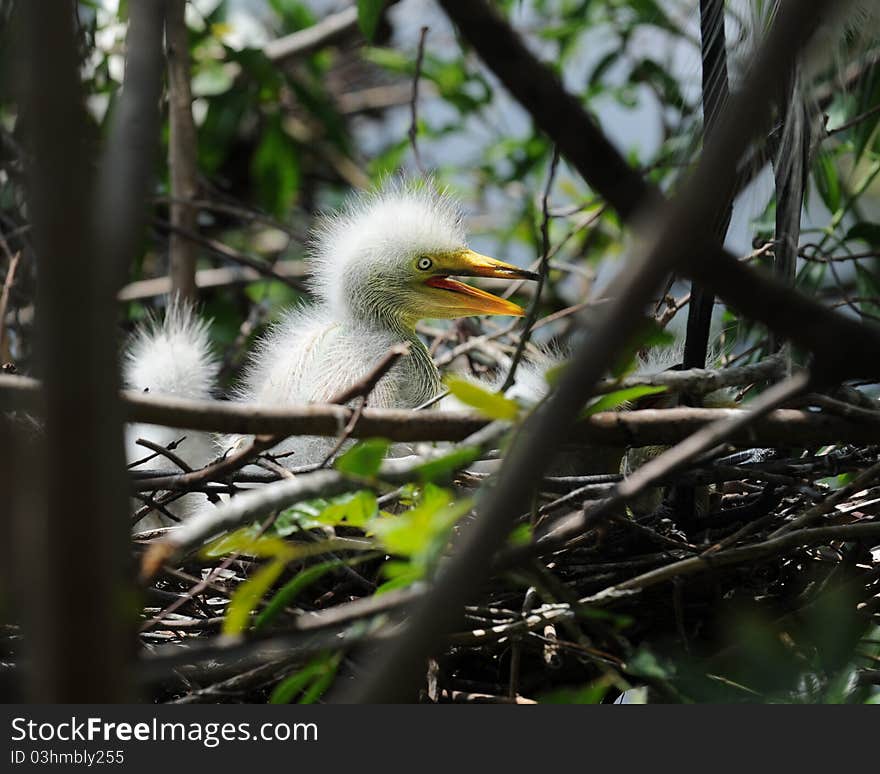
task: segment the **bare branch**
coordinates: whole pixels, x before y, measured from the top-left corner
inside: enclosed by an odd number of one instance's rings
[[[192,96],[190,73],[188,31],[185,20],[186,0],[168,0],[168,15],[166,31],[169,97],[169,164],[171,195],[170,216],[172,226],[194,233],[197,227],[197,209],[192,203],[198,195],[197,161],[197,137],[192,111]],[[181,298],[196,299],[195,275],[197,252],[195,243],[177,232],[172,230],[169,247],[169,270],[173,291]]]

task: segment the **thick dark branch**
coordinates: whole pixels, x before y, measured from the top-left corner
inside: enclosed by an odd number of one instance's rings
[[[32,485],[17,552],[25,560],[18,574],[27,580],[28,616],[32,625],[29,654],[32,671],[32,698],[39,701],[117,701],[126,698],[125,633],[119,609],[127,534],[123,519],[126,501],[115,335],[116,292],[140,237],[158,133],[158,101],[164,2],[131,5],[125,83],[112,123],[97,187],[92,187],[93,171],[74,26],[75,3],[34,0],[17,5],[23,21],[21,54],[27,61],[22,103],[32,134],[28,209],[31,214],[39,275],[37,307],[40,362],[47,383],[44,399],[47,436],[42,455],[21,474]],[[90,605],[80,605],[83,588],[89,589]]]

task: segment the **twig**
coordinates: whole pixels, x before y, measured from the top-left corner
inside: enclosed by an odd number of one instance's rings
[[[259,270],[250,265],[213,268],[197,270],[195,277],[196,286],[200,290],[217,288],[254,282],[262,278],[277,279],[299,289],[307,272],[304,263],[298,260],[279,261],[271,267],[267,264],[261,265]],[[168,294],[172,291],[172,283],[169,275],[156,278],[136,281],[124,286],[117,297],[121,301],[143,300]],[[232,260],[240,259],[243,254],[237,253],[234,258],[225,250],[223,256]],[[218,246],[222,243],[212,242],[212,246]]]
[[[15,273],[22,253],[18,252],[10,256],[6,275],[0,295],[0,365],[10,360],[11,356],[9,351],[7,339],[6,314],[11,289],[15,279]]]
[[[186,0],[168,0],[168,13],[166,27],[169,103],[169,143],[168,158],[171,194],[170,217],[172,226],[188,231],[197,231],[197,208],[191,204],[198,194],[197,139],[192,110],[192,94],[190,75],[188,30],[185,20]],[[195,276],[197,253],[193,242],[172,231],[169,246],[169,270],[173,292],[183,299],[196,299]]]
[[[416,165],[423,178],[427,179],[428,175],[421,158],[417,142],[418,132],[418,110],[419,84],[424,56],[426,38],[429,30],[429,26],[422,26],[420,33],[412,86],[412,94],[410,102],[411,122],[408,134]]]
[[[337,13],[329,15],[312,26],[269,42],[264,47],[263,51],[267,58],[277,64],[284,64],[290,60],[306,56],[326,46],[331,45],[348,34],[356,31],[358,15],[356,6],[352,6]]]
[[[880,463],[877,463],[857,475],[852,481],[836,490],[824,500],[806,511],[802,514],[770,534],[770,538],[780,537],[784,534],[803,527],[829,513],[849,496],[863,489],[880,475]]]
[[[531,335],[538,312],[543,288],[549,268],[549,254],[550,250],[549,227],[550,220],[549,209],[549,199],[559,160],[559,152],[558,147],[554,147],[546,184],[543,194],[541,207],[542,215],[542,220],[540,229],[542,241],[542,249],[538,273],[538,278],[533,296],[530,302],[522,328],[521,334],[506,377],[500,391],[505,392],[514,384],[517,369]]]

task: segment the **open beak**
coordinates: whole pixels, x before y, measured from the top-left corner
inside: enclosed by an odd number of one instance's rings
[[[464,250],[453,254],[444,260],[440,269],[444,273],[433,276],[426,280],[426,285],[456,294],[455,307],[466,313],[517,316],[524,316],[524,310],[516,304],[485,291],[451,279],[448,275],[517,280],[536,280],[540,277],[534,273],[492,258],[468,250]]]

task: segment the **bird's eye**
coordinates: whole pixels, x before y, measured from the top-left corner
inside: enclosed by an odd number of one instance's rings
[[[425,271],[431,268],[434,262],[428,257],[424,256],[418,259],[417,266],[419,270]]]

